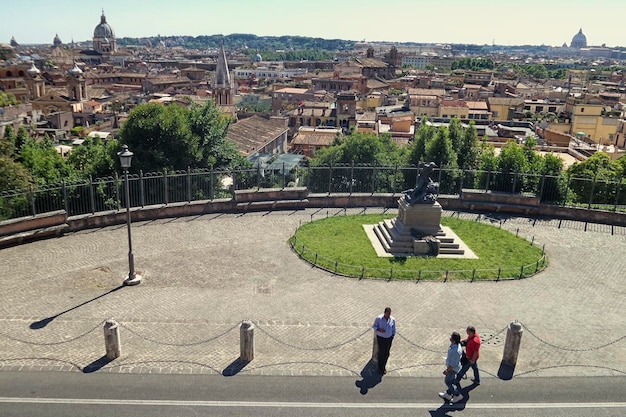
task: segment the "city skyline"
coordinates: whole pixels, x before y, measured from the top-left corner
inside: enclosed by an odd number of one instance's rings
[[[88,0],[79,3],[67,0],[33,0],[29,2],[15,2],[3,4],[0,9],[4,18],[0,27],[0,43],[9,43],[13,36],[19,44],[51,44],[57,33],[63,43],[90,41],[103,10],[117,37],[190,36],[242,33],[264,36],[302,36],[372,42],[409,42],[426,43],[520,45],[544,45],[555,46],[568,45],[581,27],[590,46],[626,47],[626,33],[619,31],[621,17],[626,14],[626,2],[615,0],[597,0],[593,2],[578,0],[527,0],[522,3],[509,1],[477,0],[471,3],[460,0],[443,0],[423,4],[414,0],[399,0],[384,9],[379,1],[367,0],[318,0],[314,3],[295,6],[293,2],[282,0],[181,0],[177,2],[162,0],[144,0],[99,2]]]

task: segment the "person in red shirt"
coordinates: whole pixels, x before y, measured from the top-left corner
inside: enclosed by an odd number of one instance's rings
[[[480,354],[480,350],[481,340],[479,335],[476,331],[475,327],[469,325],[466,330],[467,338],[462,342],[466,347],[467,362],[463,365],[456,378],[457,383],[460,381],[469,369],[471,367],[474,374],[472,381],[475,385],[480,385],[480,376],[477,364]]]

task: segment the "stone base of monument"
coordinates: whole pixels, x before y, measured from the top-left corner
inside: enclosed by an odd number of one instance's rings
[[[399,201],[399,212],[397,218],[385,220],[375,225],[363,225],[379,256],[443,256],[476,258],[473,253],[449,228],[445,228],[440,225],[442,209],[438,202],[431,204],[408,204],[402,197]]]

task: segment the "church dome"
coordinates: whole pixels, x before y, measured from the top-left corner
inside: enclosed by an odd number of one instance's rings
[[[57,33],[53,41],[53,45],[55,46],[59,46],[63,43],[62,42],[58,34]]]
[[[94,38],[115,38],[114,32],[110,25],[106,21],[106,17],[103,11],[101,18],[101,22],[95,27],[94,32]]]
[[[262,61],[262,56],[258,53],[256,53],[253,57],[253,62],[257,62],[257,63]]]
[[[586,37],[583,33],[581,28],[577,34],[572,38],[572,41],[570,45],[571,48],[578,48],[578,49],[587,47],[587,41]]]
[[[35,76],[41,73],[41,71],[35,66],[34,61],[31,66],[27,71],[28,74],[34,77]]]
[[[83,72],[78,66],[76,62],[75,62],[73,67],[69,70],[68,71],[69,74],[73,76],[78,76],[82,74],[83,74]]]

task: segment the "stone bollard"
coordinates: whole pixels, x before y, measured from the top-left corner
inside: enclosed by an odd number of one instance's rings
[[[105,322],[103,329],[104,331],[106,357],[111,360],[118,358],[121,354],[121,346],[119,332],[119,325],[114,319],[110,319]]]
[[[373,342],[372,357],[372,361],[376,363],[378,363],[378,357],[379,347],[377,341],[377,336],[375,330],[374,333]]]
[[[508,328],[505,342],[503,356],[502,360],[502,364],[515,368],[516,364],[520,347],[523,330],[521,324],[516,321],[511,323]]]
[[[241,322],[240,331],[240,359],[244,361],[252,361],[254,358],[254,352],[255,348],[254,341],[254,325],[250,320],[245,320]]]

